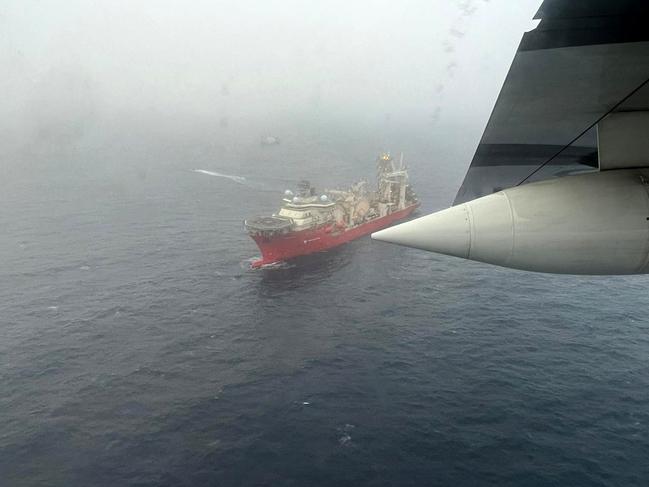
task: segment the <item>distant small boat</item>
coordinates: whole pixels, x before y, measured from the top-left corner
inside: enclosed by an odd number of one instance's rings
[[[271,145],[276,145],[280,144],[280,139],[277,137],[268,135],[262,137],[260,143],[262,145],[270,146]]]

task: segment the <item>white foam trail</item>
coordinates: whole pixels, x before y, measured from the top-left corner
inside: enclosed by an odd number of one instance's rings
[[[200,169],[194,169],[193,172],[201,173],[207,175],[229,179],[239,184],[246,184],[246,178],[239,176],[223,174],[217,172]]]

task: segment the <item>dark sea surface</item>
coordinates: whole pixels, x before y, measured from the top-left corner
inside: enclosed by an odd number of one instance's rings
[[[215,139],[140,141],[54,153],[23,154],[6,174],[0,204],[0,486],[325,486],[493,485],[502,486],[646,486],[649,482],[649,279],[645,277],[592,278],[544,275],[513,271],[360,239],[337,250],[310,256],[279,269],[252,271],[246,265],[259,252],[243,230],[242,219],[276,210],[282,190],[304,176],[319,186],[344,185],[364,176],[373,181],[374,157],[383,148],[404,152],[425,213],[450,204],[476,142],[404,132],[384,136],[373,130],[316,126],[280,130],[281,145],[262,148],[258,134],[232,125]]]

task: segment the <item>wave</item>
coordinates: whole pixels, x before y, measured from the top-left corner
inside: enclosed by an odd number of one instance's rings
[[[246,184],[246,178],[241,176],[231,175],[224,174],[212,171],[201,169],[194,169],[193,172],[201,173],[207,175],[229,179],[239,184]]]

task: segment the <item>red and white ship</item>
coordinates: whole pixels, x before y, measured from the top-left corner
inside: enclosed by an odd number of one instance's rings
[[[255,241],[262,253],[261,258],[252,262],[251,267],[256,268],[285,261],[295,257],[327,250],[384,228],[410,215],[420,205],[408,181],[407,169],[403,164],[403,156],[397,168],[391,155],[385,152],[377,158],[378,185],[376,191],[369,191],[365,180],[355,184],[348,190],[327,190],[320,194],[306,181],[300,182],[297,194],[286,189],[279,212],[269,217],[257,217],[245,221],[246,230]]]

